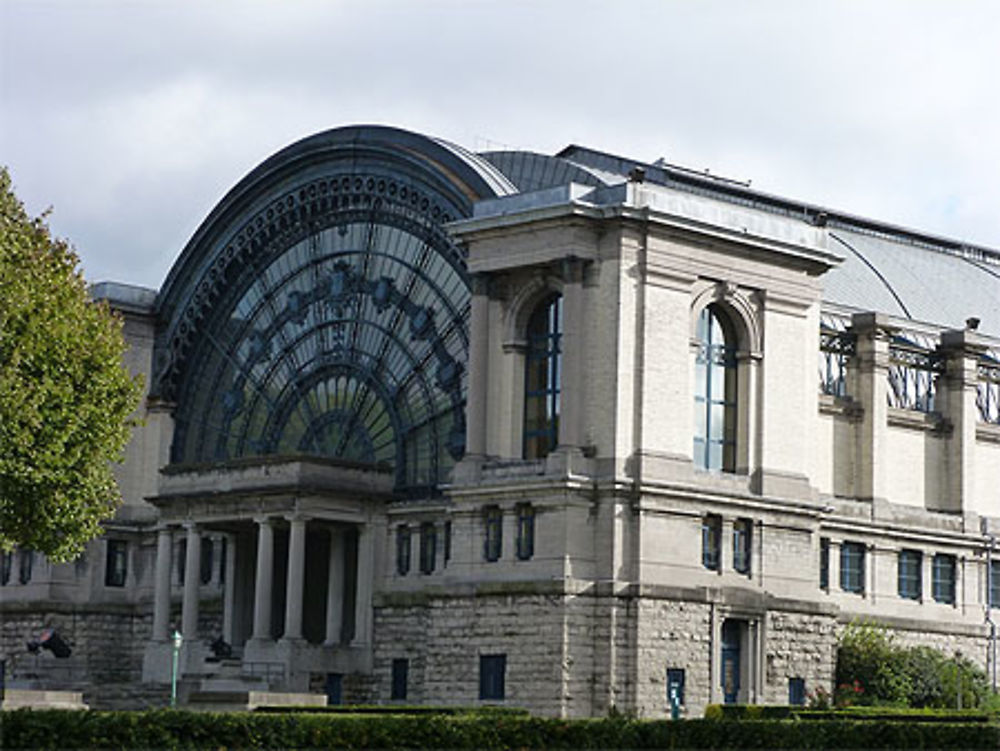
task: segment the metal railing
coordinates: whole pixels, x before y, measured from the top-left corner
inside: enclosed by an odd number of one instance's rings
[[[977,396],[976,401],[981,421],[987,423],[1000,424],[1000,361],[984,355],[980,360],[977,369],[978,373]]]
[[[892,407],[929,413],[935,411],[935,404],[938,376],[944,371],[944,361],[937,352],[929,350],[901,337],[896,337],[890,347],[890,364],[888,374],[888,405]]]
[[[848,396],[847,387],[848,360],[856,354],[856,335],[850,332],[821,329],[820,336],[819,367],[819,393],[839,397]]]

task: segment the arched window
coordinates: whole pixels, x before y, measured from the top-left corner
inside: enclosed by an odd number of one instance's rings
[[[696,467],[711,470],[733,472],[736,466],[736,412],[737,372],[735,352],[735,337],[730,323],[724,312],[713,304],[703,309],[698,320],[696,333],[698,346],[696,360],[694,459]]]
[[[560,405],[562,310],[562,295],[554,295],[539,304],[529,319],[526,334],[527,342],[525,380],[523,450],[525,459],[534,459],[546,457],[557,446]]]

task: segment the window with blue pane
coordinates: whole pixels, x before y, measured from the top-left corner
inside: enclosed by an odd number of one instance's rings
[[[936,554],[933,559],[932,576],[932,590],[933,598],[937,603],[954,604],[956,600],[956,560],[954,556],[943,554]]]
[[[720,567],[720,548],[722,521],[720,516],[713,514],[707,514],[702,521],[702,561],[705,568],[718,571]]]
[[[898,591],[900,597],[905,599],[920,600],[922,593],[922,555],[919,551],[911,550],[903,550],[899,552],[898,563]]]
[[[735,339],[730,321],[721,309],[713,304],[703,309],[698,319],[696,334],[697,339],[695,405],[694,458],[695,466],[708,470],[734,472],[736,467],[736,401],[737,371]]]
[[[396,531],[396,569],[398,575],[404,576],[409,572],[411,563],[411,535],[409,527],[405,525],[399,525]]]
[[[789,680],[789,704],[793,706],[801,706],[805,704],[806,696],[805,682],[804,678],[798,677],[791,677]]]
[[[990,573],[989,594],[990,598],[989,605],[993,608],[1000,608],[1000,561],[995,560],[991,560],[990,565]]]
[[[849,542],[844,542],[841,547],[841,588],[845,591],[854,593],[863,594],[865,590],[864,582],[865,578],[865,547],[863,543]]]
[[[523,444],[524,459],[544,458],[557,446],[560,404],[562,315],[562,295],[553,295],[540,304],[531,315],[526,331],[527,347],[525,362],[525,390]]]
[[[751,574],[752,528],[752,521],[748,519],[736,519],[733,524],[733,567],[735,571],[748,576]]]

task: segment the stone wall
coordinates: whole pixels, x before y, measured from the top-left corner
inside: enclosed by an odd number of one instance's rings
[[[679,668],[685,670],[685,695],[684,716],[699,717],[710,698],[711,606],[707,604],[663,599],[642,598],[638,603],[638,632],[636,656],[637,678],[636,702],[629,709],[634,709],[641,716],[661,717],[668,713],[666,674],[667,668]]]
[[[832,688],[836,656],[837,627],[835,619],[829,615],[818,615],[779,611],[772,611],[767,614],[765,624],[764,667],[765,671],[764,694],[764,704],[786,704],[789,700],[789,678],[803,678],[807,692],[820,687],[828,690]]]
[[[100,607],[34,608],[28,605],[4,607],[0,632],[0,651],[7,662],[8,675],[11,680],[30,680],[49,688],[98,682],[140,681],[143,649],[150,634],[152,615],[129,607]],[[72,650],[70,658],[58,659],[43,649],[37,657],[26,653],[26,642],[38,638],[45,628],[53,628]]]
[[[477,594],[466,597],[429,597],[407,604],[385,604],[376,608],[374,661],[375,699],[387,702],[390,696],[392,659],[409,659],[409,689],[406,702],[451,705],[473,705],[479,703],[480,655],[506,655],[505,694],[503,704],[528,708],[534,712],[547,715],[583,716],[591,714],[595,677],[593,653],[595,613],[594,598],[584,596],[529,594]]]

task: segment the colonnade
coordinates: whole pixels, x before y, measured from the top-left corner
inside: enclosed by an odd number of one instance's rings
[[[296,513],[282,517],[262,516],[254,518],[257,540],[256,574],[254,579],[253,624],[250,643],[259,646],[275,641],[276,635],[272,633],[273,581],[275,566],[275,525],[281,519],[287,521],[289,529],[284,628],[280,641],[295,642],[303,639],[303,608],[308,516]],[[185,642],[192,643],[198,640],[200,586],[199,567],[204,524],[188,520],[181,525],[185,531],[186,551],[181,620],[181,632]],[[345,584],[345,529],[330,524],[329,565],[326,604],[325,646],[336,646],[342,643],[343,595]],[[370,644],[371,620],[372,576],[374,561],[373,535],[369,525],[358,525],[358,534],[353,647]],[[176,525],[163,524],[158,530],[152,641],[165,642],[170,638],[171,573],[173,566],[173,538]],[[227,544],[226,549],[226,575],[224,584],[222,638],[233,644],[236,597],[236,544]]]

